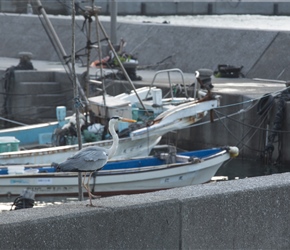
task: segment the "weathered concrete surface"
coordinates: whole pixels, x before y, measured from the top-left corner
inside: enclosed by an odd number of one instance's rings
[[[1,235],[0,248],[5,249],[289,249],[290,223],[289,207],[290,173],[269,176],[191,186],[152,193],[128,196],[118,196],[97,200],[93,203],[102,207],[86,207],[87,201],[60,205],[55,205],[42,208],[25,209],[0,213],[0,231]]]
[[[260,77],[266,79],[278,79],[289,80],[290,78],[289,71],[290,67],[289,62],[290,57],[285,53],[288,48],[287,44],[289,44],[290,40],[290,36],[289,32],[277,32],[275,36],[271,42],[261,55],[260,57],[251,68],[248,73],[247,76],[251,78],[256,77]]]
[[[137,54],[140,67],[145,67],[151,65],[151,69],[160,69],[177,67],[185,72],[192,73],[197,69],[202,68],[216,69],[219,64],[229,64],[243,67],[242,71],[247,78],[264,78],[282,80],[290,80],[290,57],[286,54],[289,39],[289,32],[242,29],[237,30],[221,28],[186,27],[162,24],[133,23],[117,22],[117,39],[123,38],[127,41],[126,52]],[[44,30],[37,15],[30,16],[6,15],[0,14],[0,28],[1,32],[0,43],[0,56],[5,57],[12,57],[17,58],[19,52],[24,51],[32,52],[35,60],[60,61]],[[61,17],[51,16],[50,19],[68,55],[71,55],[71,19],[67,17]],[[83,20],[81,16],[76,25],[76,51],[86,47],[86,36],[81,30]],[[107,34],[110,34],[110,22],[102,22]],[[92,60],[96,57],[96,51],[92,50]],[[91,41],[96,41],[95,32],[93,32]],[[97,30],[93,21],[92,30]],[[80,54],[84,53],[83,49]]]
[[[123,0],[121,1],[117,1],[118,15],[185,15],[208,14],[250,14],[273,15],[284,15],[290,13],[289,8],[290,4],[285,1],[275,2],[277,1],[250,1],[246,0],[232,1],[217,0],[213,1],[189,0],[182,0],[178,1],[174,0],[159,1],[145,0]],[[71,13],[71,0],[65,0],[59,1],[57,0],[43,0],[41,1],[48,14],[67,14]],[[0,0],[0,12],[27,13],[27,2],[19,1],[10,1]],[[102,9],[102,13],[107,15],[110,14],[110,5],[108,0],[101,0],[96,2]],[[84,9],[86,6],[90,5],[90,1],[84,1],[76,0],[75,2]],[[33,12],[37,13],[37,6],[35,2],[31,1]]]

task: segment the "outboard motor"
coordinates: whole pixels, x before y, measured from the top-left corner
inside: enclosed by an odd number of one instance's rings
[[[211,89],[214,87],[212,84],[211,76],[213,75],[213,71],[209,69],[200,69],[195,72],[196,79],[200,86],[200,91],[199,89],[198,94],[199,98],[202,98],[199,100],[205,100],[212,97]]]
[[[195,74],[196,78],[200,85],[201,89],[205,89],[209,91],[214,87],[212,84],[211,76],[213,75],[213,71],[209,69],[200,69],[195,72]]]

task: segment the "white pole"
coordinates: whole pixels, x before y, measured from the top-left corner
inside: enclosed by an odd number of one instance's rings
[[[76,81],[77,77],[76,78],[75,63],[75,0],[72,0],[72,49],[71,58],[72,68],[71,72],[72,72],[73,85],[74,91],[74,96],[75,98],[78,97],[79,93],[78,88]],[[81,131],[80,124],[79,108],[75,106],[76,118],[77,134],[79,150],[82,149]],[[80,171],[78,174],[78,181],[79,199],[80,201],[83,200],[82,181],[82,174]]]

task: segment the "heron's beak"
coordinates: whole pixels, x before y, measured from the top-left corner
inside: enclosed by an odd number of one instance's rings
[[[120,121],[133,123],[138,122],[136,120],[125,118],[121,118]]]

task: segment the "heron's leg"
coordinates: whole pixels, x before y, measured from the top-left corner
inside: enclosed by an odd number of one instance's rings
[[[85,189],[87,192],[88,194],[90,192],[88,186],[85,184],[86,176],[88,174],[84,173],[82,184],[82,185]]]
[[[85,185],[86,173],[84,173],[82,182],[82,186],[86,189],[87,189]]]
[[[93,195],[92,191],[91,193],[92,197],[96,199],[98,199],[102,197],[99,195]],[[92,174],[93,174],[93,173],[92,172]],[[91,176],[92,176],[92,175],[91,174]],[[91,177],[90,176],[90,178],[91,178]],[[96,178],[96,177],[95,176],[95,178]]]
[[[89,197],[90,202],[91,203],[86,205],[89,206],[95,206],[92,204],[92,200],[91,193],[89,187],[89,183],[92,172],[89,176],[88,179],[87,184],[85,184],[86,177],[87,173],[84,173],[84,175],[82,183],[83,186],[87,192]]]
[[[93,196],[90,190],[90,180],[93,173],[94,172],[91,172],[88,178],[87,185],[86,184],[88,194],[89,196],[90,204],[87,205],[91,206],[95,206],[92,204],[92,196]]]

